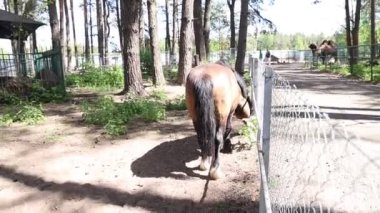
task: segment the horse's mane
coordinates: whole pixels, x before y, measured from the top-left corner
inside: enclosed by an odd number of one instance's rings
[[[241,92],[243,97],[246,98],[248,97],[248,92],[247,87],[243,78],[232,66],[228,64],[225,60],[222,59],[218,61],[215,63],[226,67],[232,70],[235,75],[237,82],[241,90]]]

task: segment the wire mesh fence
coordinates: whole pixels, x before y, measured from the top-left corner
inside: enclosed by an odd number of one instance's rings
[[[257,63],[258,67],[250,69],[254,72],[252,76],[260,82],[260,75],[264,77],[264,83],[254,82],[255,95],[258,102],[257,111],[259,120],[269,119],[269,126],[265,127],[265,122],[259,122],[260,130],[258,145],[259,154],[263,154],[265,172],[267,176],[260,176],[267,179],[267,185],[262,188],[261,196],[265,196],[265,187],[267,187],[269,198],[262,199],[261,206],[266,205],[265,201],[270,201],[270,208],[260,208],[262,212],[375,212],[380,211],[380,169],[379,160],[369,153],[363,151],[367,144],[345,130],[346,128],[331,120],[328,115],[322,112],[319,107],[311,104],[304,94],[274,71]],[[270,110],[260,109],[267,98],[270,98]],[[265,94],[265,89],[259,88],[268,84],[271,88],[270,94]],[[263,129],[270,127],[270,136],[266,139]],[[259,99],[262,92],[263,100]],[[269,76],[267,70],[271,71]]]

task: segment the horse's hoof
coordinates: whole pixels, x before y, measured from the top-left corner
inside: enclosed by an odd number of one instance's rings
[[[205,171],[209,169],[210,167],[210,162],[209,164],[208,159],[204,160],[201,160],[201,162],[199,166],[199,168],[201,171]]]
[[[210,179],[215,180],[219,179],[223,177],[223,175],[220,168],[219,167],[217,168],[211,168],[210,173]]]
[[[231,143],[230,141],[226,141],[225,144],[224,144],[222,149],[221,150],[222,153],[232,153],[233,148]]]

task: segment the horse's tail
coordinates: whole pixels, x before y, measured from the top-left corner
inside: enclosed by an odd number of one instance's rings
[[[195,126],[197,134],[199,146],[208,156],[213,156],[214,151],[214,144],[216,132],[215,109],[214,103],[213,92],[213,85],[211,80],[207,78],[203,78],[203,79],[196,81],[194,85],[195,104],[196,114],[196,124]]]

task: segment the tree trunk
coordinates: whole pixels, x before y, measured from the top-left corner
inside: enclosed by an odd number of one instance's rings
[[[353,55],[353,64],[357,64],[358,63],[359,51],[358,53],[359,37],[360,18],[361,2],[361,0],[356,0],[356,7],[355,12],[354,25],[352,29],[352,37]]]
[[[205,2],[205,6],[204,23],[204,38],[205,44],[206,58],[208,59],[210,51],[210,30],[211,26],[210,22],[211,12],[211,0],[206,0]]]
[[[8,8],[8,4],[7,0],[3,0],[4,8],[5,11],[9,11]]]
[[[61,47],[61,54],[63,58],[62,69],[64,71],[66,71],[66,60],[63,60],[66,58],[64,52],[65,47],[61,44],[65,44],[66,39],[65,37],[64,24],[65,20],[64,7],[64,1],[66,0],[59,0],[59,11],[60,9],[59,15],[60,13],[59,22],[60,41]]]
[[[90,11],[90,46],[92,58],[91,61],[92,59],[92,63],[94,63],[94,52],[93,37],[94,33],[93,35],[93,26],[92,11],[92,0],[89,0],[89,4],[90,8],[89,13]]]
[[[116,0],[116,9],[115,7],[116,13],[117,23],[119,35],[120,48],[122,51],[123,45],[123,43],[122,28],[120,13],[120,9],[121,7],[120,3],[122,2],[119,2],[124,0]]]
[[[84,49],[85,57],[85,61],[88,62],[90,61],[90,45],[89,40],[88,19],[88,4],[87,0],[84,0],[84,24],[85,42],[85,51]],[[72,16],[73,18],[75,17],[73,16]],[[76,27],[72,28],[75,29],[75,28]],[[74,24],[74,21],[73,22]],[[75,33],[74,34],[75,36]],[[75,41],[75,38],[74,39]]]
[[[347,52],[349,56],[349,61],[351,68],[353,64],[353,53],[351,33],[351,21],[349,6],[349,0],[345,0],[345,10],[346,18],[345,16],[346,28],[346,40]]]
[[[78,60],[78,49],[77,45],[76,34],[75,21],[74,11],[73,6],[74,8],[73,4],[73,0],[70,0],[70,6],[72,22],[73,37],[74,41],[74,47],[75,63],[75,68],[77,68],[79,63]]]
[[[248,8],[249,0],[242,0],[241,3],[240,26],[239,24],[239,36],[237,53],[237,57],[236,61],[235,68],[237,72],[243,75],[244,71],[245,60],[246,44],[247,30],[248,12]]]
[[[169,52],[171,47],[170,34],[170,30],[169,9],[169,0],[165,0],[165,9],[166,25],[166,29],[165,46],[165,54],[166,56],[171,54]],[[166,57],[168,59],[170,57]],[[165,64],[168,64],[168,60],[167,63]]]
[[[70,35],[70,18],[68,8],[68,0],[64,0],[64,8],[65,16],[66,28],[65,26],[66,32],[66,43],[67,61],[66,72],[70,71],[71,67],[72,53],[70,43],[71,36]],[[73,24],[74,26],[74,23]]]
[[[108,39],[110,35],[110,25],[109,21],[110,11],[110,6],[108,1],[107,0],[103,0],[104,21],[104,63],[105,65],[109,65],[109,60],[108,56],[109,50],[108,43]]]
[[[139,41],[140,49],[145,49],[145,30],[144,13],[144,0],[140,0],[139,11],[138,15],[139,17]]]
[[[172,39],[171,46],[172,44],[170,51],[170,61],[173,62],[176,58],[176,51],[177,35],[176,30],[177,32],[177,25],[176,27],[178,12],[178,4],[177,0],[173,0],[173,9],[172,30]]]
[[[202,8],[202,0],[193,0],[194,2],[193,12],[194,18],[194,23],[193,21],[194,27],[194,33],[195,39],[196,53],[199,55],[200,61],[204,61],[206,58],[206,53],[204,35],[203,29]]]
[[[96,0],[96,5],[97,23],[97,28],[98,46],[99,60],[99,64],[100,66],[104,65],[104,17],[102,0]]]
[[[153,57],[154,71],[153,81],[154,85],[159,85],[157,86],[163,85],[165,84],[165,80],[162,68],[160,57],[159,40],[157,32],[157,5],[156,0],[149,0],[147,1],[148,9],[148,16],[149,26],[150,42],[151,52]]]
[[[52,46],[53,50],[57,50],[60,49],[60,31],[58,17],[57,9],[56,4],[56,0],[51,0],[50,2],[49,0],[48,9],[49,13],[50,25],[52,37]]]
[[[178,71],[177,82],[181,84],[184,84],[188,73],[190,71],[192,64],[192,37],[193,33],[192,28],[193,12],[194,0],[183,0],[182,5],[182,15],[180,35],[179,50],[179,60]]]
[[[131,0],[124,0],[123,5],[121,9],[123,24],[123,28],[124,44],[123,48],[124,66],[124,88],[123,92],[130,92],[138,94],[145,94],[145,90],[144,90],[141,71],[140,66],[140,59],[139,36],[139,8],[141,1]]]
[[[229,6],[230,16],[230,47],[231,53],[234,57],[235,56],[236,44],[235,24],[235,15],[234,13],[235,9],[235,4],[236,0],[227,0],[228,8]]]
[[[376,3],[375,5],[375,0],[371,0],[371,6],[370,4],[371,10],[370,8],[371,26],[371,63],[373,63],[374,58],[375,60],[376,54],[377,41],[376,38],[376,24],[375,20],[376,18],[375,9]]]

